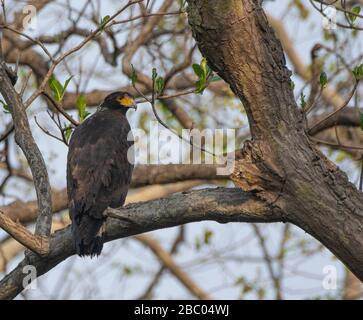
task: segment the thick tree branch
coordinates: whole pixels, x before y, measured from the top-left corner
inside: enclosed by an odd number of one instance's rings
[[[184,192],[195,186],[202,184],[204,180],[191,180],[187,181],[161,185],[153,185],[135,190],[137,192],[130,192],[126,199],[125,204],[147,201],[154,200],[165,197],[177,192]],[[22,251],[23,247],[14,245],[14,243],[19,243],[11,237],[6,244],[0,244],[0,272],[3,270],[9,258],[14,256]],[[62,216],[61,222],[53,219],[52,228],[52,233],[66,226],[71,223],[70,218],[66,216]],[[21,209],[18,205],[16,208],[17,212],[24,210],[22,217],[28,220],[26,222],[32,222],[27,211],[26,203]],[[8,215],[14,216],[14,206],[10,206],[13,208],[8,210]],[[53,202],[55,207],[60,204],[60,200],[58,200]],[[36,202],[34,205],[30,202],[28,204],[31,209],[31,205],[35,206],[35,213],[36,211]],[[10,217],[4,216],[14,224]],[[57,198],[53,194],[53,200]],[[67,202],[64,200],[65,206],[67,206]],[[61,194],[59,195],[60,199],[63,195]],[[36,220],[36,214],[33,219]],[[66,198],[66,195],[63,196]]]
[[[107,221],[106,228],[106,241],[113,240],[158,229],[171,227],[187,223],[208,220],[224,223],[231,222],[274,222],[283,221],[280,211],[269,207],[250,193],[246,193],[239,189],[216,188],[187,192],[158,200],[129,205],[119,209],[106,209],[106,214],[110,217]],[[37,271],[37,277],[42,275],[70,256],[75,254],[70,226],[57,232],[50,237],[50,246],[49,255],[44,259],[32,253],[0,282],[0,299],[11,299],[24,289],[22,283],[24,276],[23,269],[24,265],[34,265]]]
[[[52,210],[51,193],[46,165],[39,149],[35,142],[30,129],[29,124],[23,103],[14,88],[7,74],[5,62],[1,60],[0,69],[0,91],[9,107],[13,119],[15,130],[15,139],[22,150],[29,164],[33,176],[34,184],[36,190],[39,210],[36,226],[35,234],[47,237],[50,233],[52,216]]]
[[[231,179],[245,191],[254,192],[261,199],[281,209],[288,220],[302,228],[320,241],[348,266],[359,279],[363,281],[363,194],[348,181],[347,176],[317,150],[309,138],[302,113],[297,107],[291,86],[290,72],[286,67],[286,63],[281,45],[270,26],[259,2],[250,0],[224,0],[210,1],[188,0],[188,9],[189,21],[199,48],[211,67],[229,84],[234,92],[241,100],[248,116],[253,140],[245,144],[242,157],[236,162],[235,171]]]

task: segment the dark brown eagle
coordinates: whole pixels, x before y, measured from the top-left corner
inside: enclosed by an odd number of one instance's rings
[[[107,207],[117,208],[123,205],[129,188],[133,167],[128,158],[128,151],[133,142],[128,140],[130,126],[126,117],[126,113],[129,108],[136,108],[135,101],[130,94],[123,92],[116,92],[107,96],[97,112],[76,128],[70,140],[67,164],[67,187],[70,215],[72,222],[72,231],[77,254],[81,256],[88,255],[92,256],[100,254],[103,246],[103,225],[106,219],[103,213]]]

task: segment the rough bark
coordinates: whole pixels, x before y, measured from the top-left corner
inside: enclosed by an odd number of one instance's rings
[[[323,156],[309,139],[303,115],[296,105],[290,79],[291,72],[287,69],[282,48],[271,27],[258,1],[246,0],[189,0],[188,15],[194,36],[202,53],[207,59],[210,66],[228,83],[235,94],[240,98],[247,113],[253,140],[245,144],[242,158],[237,161],[233,178],[236,184],[245,191],[252,192],[275,208],[282,210],[285,219],[299,226],[320,241],[329,249],[363,281],[363,195],[348,180],[346,175],[335,165]]]
[[[24,153],[32,173],[35,188],[37,196],[39,212],[35,230],[35,234],[44,237],[44,241],[46,241],[46,237],[50,234],[52,214],[52,210],[51,193],[47,169],[41,153],[32,135],[24,106],[19,95],[15,90],[6,69],[7,67],[4,61],[0,61],[0,91],[9,107],[13,119],[15,130],[15,140]]]

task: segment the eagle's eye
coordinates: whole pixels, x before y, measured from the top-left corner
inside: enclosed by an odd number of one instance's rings
[[[133,98],[129,96],[125,95],[123,96],[121,96],[117,97],[117,100],[120,105],[124,107],[135,107],[136,105],[136,104]]]

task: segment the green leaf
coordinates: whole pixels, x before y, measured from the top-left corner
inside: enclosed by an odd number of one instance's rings
[[[326,73],[324,72],[325,71],[321,72],[319,81],[320,81],[321,88],[324,89],[326,86],[328,82],[328,78]]]
[[[347,153],[343,151],[339,151],[337,155],[336,156],[335,161],[336,163],[340,163],[346,159],[347,159]],[[362,126],[362,123],[361,124]]]
[[[62,95],[62,99],[63,99],[65,92],[68,86],[70,81],[73,77],[73,75],[71,76],[66,80],[64,86],[63,84]]]
[[[213,234],[214,233],[210,230],[205,230],[204,235],[204,242],[205,244],[209,244],[210,242],[211,237],[212,239]]]
[[[355,13],[353,14],[349,14],[349,19],[353,24],[357,18],[357,16],[355,15],[354,14],[356,14],[359,15],[361,10],[360,6],[356,5],[357,6],[354,6],[351,10],[352,13]]]
[[[180,7],[180,11],[184,11],[185,10],[185,6],[187,1],[185,0],[179,0]]]
[[[221,79],[219,76],[213,76],[213,72],[211,68],[208,66],[206,58],[203,57],[200,63],[201,64],[193,64],[192,67],[195,74],[197,75],[198,79],[195,84],[196,89],[196,93],[198,93],[202,94],[203,92],[211,82],[218,81]]]
[[[305,108],[307,103],[306,104],[305,97],[305,96],[303,92],[302,92],[300,96],[300,104],[302,109],[303,109]]]
[[[295,82],[291,80],[290,82],[290,86],[293,91],[295,88]]]
[[[201,80],[196,81],[195,85],[196,87],[196,93],[198,93],[202,94],[206,88],[207,86],[206,81],[203,79],[199,79]]]
[[[310,12],[309,10],[303,2],[302,0],[295,0],[291,2],[292,7],[293,6],[296,7],[297,10],[301,19],[305,20],[309,16]]]
[[[59,81],[53,77],[51,77],[48,82],[48,84],[52,92],[54,99],[59,102],[60,101],[61,101],[63,89],[63,87]]]
[[[252,291],[253,289],[253,287],[249,284],[245,284],[242,291],[243,294],[246,294]]]
[[[206,58],[203,57],[201,61],[200,65],[203,70],[204,74],[207,75],[209,66],[208,67]]]
[[[282,250],[280,251],[278,256],[277,257],[278,260],[280,261],[285,257],[287,253],[287,249],[286,248],[282,248]]]
[[[352,72],[356,79],[357,80],[359,81],[360,80],[363,78],[363,63],[359,65],[358,65],[354,68]]]
[[[105,26],[108,22],[110,19],[110,17],[111,16],[108,15],[104,16],[101,20],[100,25],[100,29],[103,30]]]
[[[54,99],[59,102],[63,99],[65,92],[70,82],[70,80],[74,77],[72,76],[71,76],[66,80],[64,85],[63,85],[53,76],[49,79],[48,84],[52,92],[53,96]]]
[[[71,127],[67,127],[64,132],[64,137],[65,135],[66,142],[69,142],[70,137],[72,132],[73,131]]]
[[[363,130],[363,112],[360,111],[359,113],[360,125],[362,132]]]
[[[2,100],[0,100],[1,105],[2,103],[3,108],[3,112],[8,114],[9,112],[10,114],[10,110],[8,105]]]
[[[135,68],[134,67],[132,63],[131,65],[132,71],[131,78],[132,84],[134,87],[138,79]]]
[[[257,292],[258,298],[261,300],[265,298],[266,294],[266,292],[264,288],[259,288]]]
[[[235,284],[238,285],[242,285],[246,283],[246,281],[245,277],[241,276],[239,277],[235,280]]]
[[[192,67],[194,71],[195,74],[200,78],[201,78],[205,75],[204,74],[202,67],[198,64],[193,64]]]
[[[153,68],[152,71],[152,79],[154,82],[157,77],[158,76],[156,68]]]
[[[86,101],[84,95],[80,95],[77,99],[76,101],[77,111],[78,109],[79,119],[81,123],[82,123],[90,113],[86,111]]]
[[[129,266],[124,266],[123,269],[123,273],[128,276],[132,274],[133,272],[132,268],[128,267]]]
[[[163,92],[165,86],[165,82],[163,77],[160,76],[156,78],[155,83],[157,92],[160,94]]]

